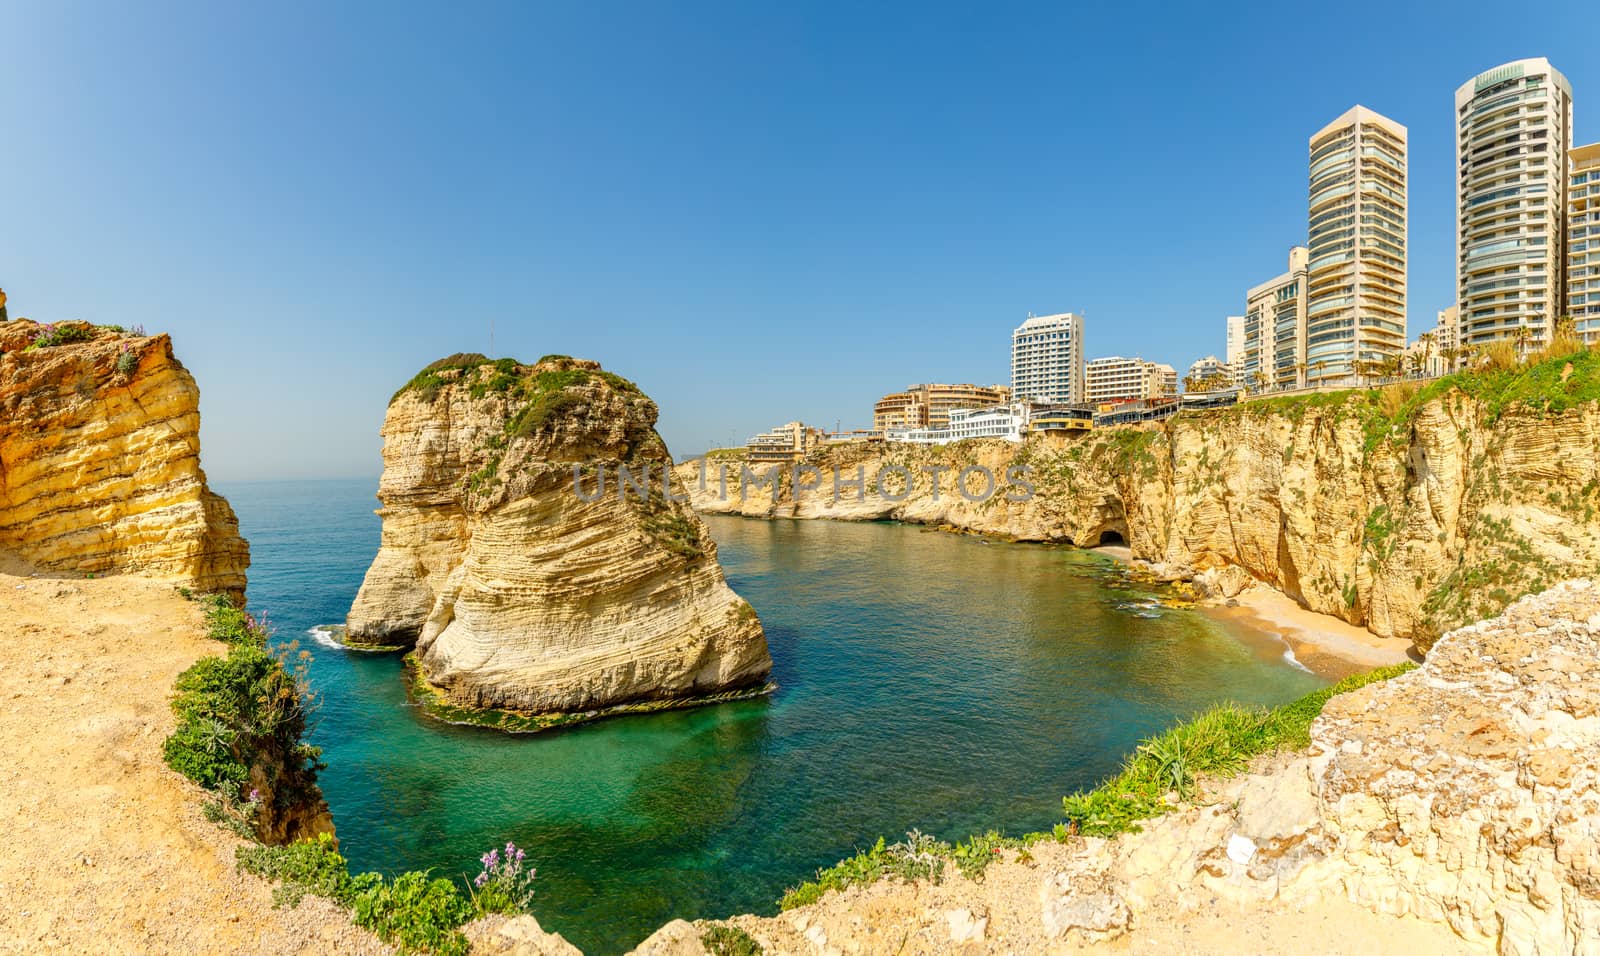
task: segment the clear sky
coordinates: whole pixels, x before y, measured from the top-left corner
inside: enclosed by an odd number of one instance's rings
[[[591,357],[638,382],[662,406],[661,431],[679,456],[790,420],[865,426],[875,397],[919,380],[1006,382],[1010,330],[1030,312],[1085,311],[1089,356],[1138,354],[1179,367],[1223,348],[1224,315],[1242,312],[1244,289],[1284,271],[1288,247],[1306,240],[1306,138],[1356,102],[1410,127],[1410,332],[1413,338],[1453,301],[1453,90],[1476,73],[1516,57],[1547,56],[1574,84],[1579,142],[1600,140],[1600,3],[1562,0],[1527,8],[1501,3],[1139,4],[602,3],[330,4],[0,3],[0,280],[15,316],[119,323],[170,332],[202,387],[204,461],[214,479],[364,476],[380,471],[378,431],[389,395],[427,361],[455,351],[491,351],[529,360],[549,352]]]

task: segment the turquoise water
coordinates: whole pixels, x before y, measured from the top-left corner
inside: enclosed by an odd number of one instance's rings
[[[1281,645],[1239,641],[1199,613],[1149,608],[1107,557],[1068,549],[992,543],[905,526],[712,518],[710,523],[732,586],[755,605],[765,624],[781,689],[769,699],[614,720],[526,738],[429,723],[405,703],[399,659],[315,646],[312,679],[323,700],[314,736],[330,766],[321,779],[352,867],[388,871],[431,867],[449,876],[473,871],[483,850],[510,839],[527,848],[539,871],[536,915],[589,953],[622,952],[668,919],[771,910],[784,889],[884,834],[892,840],[913,826],[947,839],[994,827],[1018,834],[1058,822],[1061,796],[1109,775],[1137,739],[1222,698],[1273,705],[1325,683],[1283,661]],[[342,620],[378,545],[373,482],[224,483],[253,551],[251,606],[269,611],[281,638],[309,641],[308,628]]]

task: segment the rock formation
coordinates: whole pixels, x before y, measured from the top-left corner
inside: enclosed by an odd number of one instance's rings
[[[429,366],[392,400],[382,431],[384,467],[378,493],[383,521],[381,547],[349,614],[347,640],[356,645],[413,645],[423,678],[453,705],[537,714],[577,712],[632,702],[681,699],[763,684],[771,665],[762,628],[752,608],[727,586],[708,532],[680,494],[665,483],[672,460],[654,427],[657,407],[632,384],[588,361],[551,356],[532,366],[460,355]],[[618,488],[619,466],[649,489]]]
[[[104,574],[133,573],[243,598],[249,552],[228,502],[208,489],[199,456],[199,392],[194,380],[174,356],[168,335],[148,336],[74,322],[45,327],[20,318],[0,326],[0,545],[42,570]]]
[[[770,487],[740,483],[740,462],[708,462],[702,487],[698,460],[679,467],[699,512],[855,520],[897,519],[1034,540],[1093,546],[1116,534],[1140,557],[1178,578],[1237,568],[1312,609],[1425,647],[1442,631],[1495,613],[1516,597],[1591,571],[1600,561],[1600,408],[1591,402],[1553,413],[1523,404],[1500,407],[1457,390],[1443,390],[1390,419],[1375,408],[1380,392],[1270,400],[1219,411],[1181,415],[1151,430],[1110,429],[1067,440],[969,441],[947,446],[843,446],[812,460],[820,475],[784,473]],[[953,485],[961,468],[985,466],[1001,489],[983,502],[965,500]],[[1034,494],[1005,494],[1005,471],[1024,465]],[[865,494],[834,484],[835,471],[846,481],[865,476]],[[986,478],[974,471],[967,486],[975,498],[985,489]],[[935,496],[929,467],[943,468]],[[724,497],[718,473],[724,468],[730,479]]]

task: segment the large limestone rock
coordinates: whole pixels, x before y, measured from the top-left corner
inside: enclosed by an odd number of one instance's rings
[[[44,571],[139,574],[243,598],[249,552],[228,502],[208,489],[199,454],[199,392],[194,380],[174,356],[170,337],[133,335],[77,323],[61,323],[56,330],[70,330],[67,344],[29,348],[45,328],[22,318],[0,325],[0,545]]]
[[[434,364],[394,398],[383,427],[385,465],[378,492],[383,522],[381,546],[348,617],[348,639],[355,644],[414,645],[423,677],[454,705],[538,714],[581,711],[630,702],[679,699],[762,684],[772,665],[755,611],[726,585],[708,532],[677,489],[668,495],[670,456],[654,429],[657,407],[630,383],[588,362],[555,356],[530,367],[465,355]],[[617,488],[618,465],[650,478],[647,496]]]
[[[1115,533],[1140,557],[1176,577],[1201,576],[1206,591],[1229,596],[1253,579],[1271,585],[1310,609],[1427,647],[1441,632],[1496,613],[1517,597],[1600,566],[1600,408],[1591,402],[1555,414],[1521,405],[1495,409],[1457,390],[1421,403],[1398,427],[1383,426],[1369,391],[1288,403],[1266,401],[1202,414],[1184,414],[1149,430],[1111,429],[1068,440],[968,441],[947,446],[861,445],[832,448],[810,462],[822,476],[783,470],[771,485],[742,481],[739,461],[691,461],[678,468],[698,511],[756,516],[911,521],[1040,541],[1095,546]],[[982,467],[995,476],[1001,491],[978,502],[959,495],[954,482],[962,469]],[[1006,483],[1007,468],[1026,466],[1031,496]],[[979,498],[987,481],[974,471],[967,489]],[[864,477],[864,494],[848,483]]]

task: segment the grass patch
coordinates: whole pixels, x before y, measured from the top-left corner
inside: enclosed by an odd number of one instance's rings
[[[1031,833],[1017,839],[992,831],[952,845],[913,830],[902,843],[887,845],[881,837],[873,847],[817,872],[816,877],[788,890],[778,904],[782,911],[815,902],[828,891],[888,879],[941,881],[947,862],[969,879],[978,879],[1004,848],[1021,850],[1045,840],[1065,841],[1074,835],[1107,836],[1139,830],[1139,821],[1162,815],[1174,807],[1165,797],[1174,791],[1182,801],[1195,795],[1201,775],[1229,777],[1245,770],[1253,757],[1278,749],[1298,750],[1310,745],[1310,726],[1331,697],[1410,671],[1415,665],[1407,663],[1356,675],[1273,709],[1220,705],[1141,743],[1125,762],[1119,774],[1093,790],[1070,795],[1062,801],[1067,820],[1048,833]]]
[[[1106,836],[1138,830],[1138,821],[1158,816],[1171,809],[1165,797],[1171,791],[1185,800],[1193,796],[1200,774],[1230,777],[1244,770],[1253,757],[1278,749],[1297,750],[1309,745],[1311,724],[1331,697],[1410,671],[1415,665],[1407,663],[1352,676],[1334,685],[1270,710],[1223,704],[1140,744],[1125,762],[1120,774],[1093,790],[1064,797],[1063,805],[1069,825],[1083,835]]]

